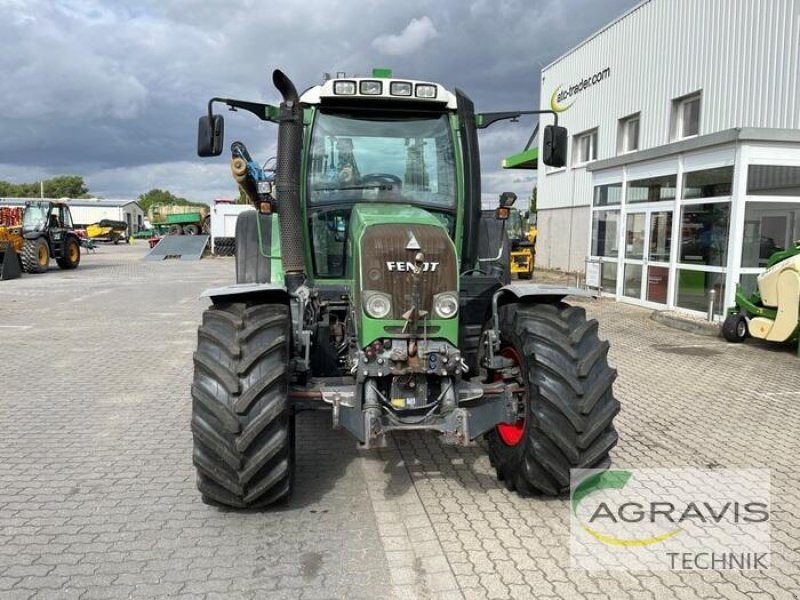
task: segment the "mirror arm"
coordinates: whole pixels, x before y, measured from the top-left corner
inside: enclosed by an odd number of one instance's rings
[[[554,125],[558,127],[558,114],[552,110],[549,109],[545,110],[515,111],[485,113],[476,114],[476,127],[483,130],[496,122],[503,120],[514,120],[523,115],[540,114],[552,114],[554,117]]]
[[[215,102],[225,103],[231,110],[235,111],[238,109],[246,110],[252,113],[262,120],[271,120],[268,115],[271,105],[227,98],[216,97],[209,99],[208,106],[208,113],[209,117],[213,117],[212,104]]]

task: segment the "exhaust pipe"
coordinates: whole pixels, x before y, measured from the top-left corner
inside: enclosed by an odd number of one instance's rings
[[[299,103],[299,96],[293,82],[281,71],[276,69],[273,73],[273,83],[282,96],[283,100],[280,105],[280,121],[278,131],[276,178],[276,192],[280,222],[282,260],[287,288],[291,294],[305,281],[303,241],[303,227],[300,200],[300,182],[303,133],[303,111]]]

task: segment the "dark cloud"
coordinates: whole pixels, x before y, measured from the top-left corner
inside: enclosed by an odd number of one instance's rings
[[[203,201],[233,193],[224,159],[200,161],[194,154],[196,120],[209,97],[217,95],[276,102],[278,96],[269,83],[271,70],[277,66],[289,74],[301,89],[320,82],[324,72],[369,73],[373,66],[390,66],[398,75],[441,82],[447,88],[463,88],[482,111],[538,107],[538,84],[541,67],[635,4],[636,0],[471,0],[346,3],[312,0],[272,3],[243,0],[108,2],[84,0],[0,0],[4,17],[0,22],[0,70],[3,74],[3,109],[0,114],[0,178],[21,181],[64,173],[84,174],[92,191],[110,197],[132,197],[152,187],[162,187]],[[526,197],[535,178],[527,173],[501,171],[500,159],[521,149],[533,128],[533,120],[516,125],[497,125],[482,135],[484,191],[488,197],[508,188]],[[242,113],[226,119],[229,140],[241,138],[265,159],[274,148],[274,129]]]

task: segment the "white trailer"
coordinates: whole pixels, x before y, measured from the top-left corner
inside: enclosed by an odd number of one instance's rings
[[[236,222],[240,213],[250,210],[255,210],[253,206],[249,204],[235,204],[224,202],[218,202],[212,207],[211,214],[211,246],[213,254],[221,256],[230,256],[234,254],[235,250],[235,238]]]

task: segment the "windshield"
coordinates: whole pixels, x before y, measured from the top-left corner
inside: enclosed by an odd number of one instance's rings
[[[526,232],[523,229],[523,222],[519,211],[515,209],[511,209],[506,226],[506,230],[510,239],[513,240],[518,240],[522,238]]]
[[[23,218],[23,232],[39,231],[43,230],[45,225],[47,214],[47,207],[39,204],[30,204],[25,208]]]
[[[320,112],[314,126],[308,179],[309,199],[311,204],[356,202],[363,201],[420,203],[447,208],[455,208],[455,177],[454,152],[447,115],[431,117],[395,118],[370,118]]]

